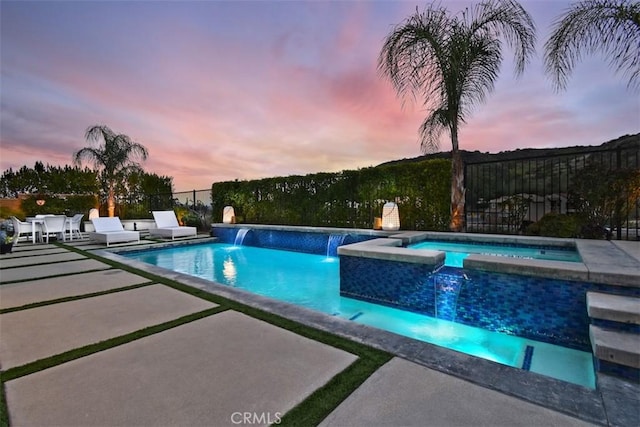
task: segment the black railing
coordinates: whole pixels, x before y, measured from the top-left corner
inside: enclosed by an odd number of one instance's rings
[[[532,156],[502,160],[479,162],[467,162],[465,168],[466,198],[466,229],[470,232],[517,234],[525,231],[528,225],[538,221],[549,213],[568,214],[589,210],[598,215],[606,233],[607,229],[617,239],[635,240],[639,238],[640,206],[637,196],[638,189],[619,184],[625,173],[636,171],[640,168],[639,144],[629,144],[628,146],[611,149],[601,149],[570,151],[554,156]]]

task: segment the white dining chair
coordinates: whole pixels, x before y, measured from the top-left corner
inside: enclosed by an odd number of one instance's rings
[[[67,219],[66,215],[54,215],[50,216],[47,216],[43,218],[42,230],[47,244],[49,241],[49,237],[52,233],[59,239],[61,234],[63,240],[65,240],[65,227]]]
[[[33,233],[33,229],[34,225],[29,222],[20,221],[17,217],[13,216],[10,218],[13,224],[14,230],[14,235],[15,239],[14,242],[14,246],[17,246],[19,241],[20,237],[26,237],[31,240]],[[39,234],[39,229],[37,229],[35,234]]]
[[[84,214],[75,214],[70,221],[70,228],[69,233],[72,240],[74,235],[77,235],[79,239],[82,239],[83,237],[82,233],[80,229],[81,222],[84,216]]]

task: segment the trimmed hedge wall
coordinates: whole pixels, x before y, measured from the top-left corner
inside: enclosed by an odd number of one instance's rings
[[[33,195],[22,200],[21,205],[21,209],[25,216],[34,216],[37,214],[64,214],[71,216],[77,213],[81,213],[85,214],[85,221],[88,217],[89,209],[99,206],[96,195],[82,195],[54,196],[48,196],[43,197],[46,202],[44,206],[38,206],[36,200],[41,196]]]
[[[451,165],[449,160],[437,159],[407,164],[382,166],[331,173],[321,173],[298,176],[278,177],[247,181],[229,181],[212,184],[212,206],[214,214],[214,222],[221,221],[224,206],[230,205],[234,207],[237,223],[321,226],[355,228],[372,228],[375,217],[381,217],[383,204],[389,200],[398,203],[402,229],[421,230],[447,230],[449,221]]]

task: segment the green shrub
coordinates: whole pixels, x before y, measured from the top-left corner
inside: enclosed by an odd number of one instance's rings
[[[574,238],[579,236],[581,231],[582,222],[577,215],[567,214],[547,213],[538,221],[528,226],[525,234],[550,237],[555,237]]]
[[[194,213],[190,212],[182,217],[182,218],[184,225],[188,226],[192,226],[197,228],[200,229],[202,225],[202,222],[200,216]]]

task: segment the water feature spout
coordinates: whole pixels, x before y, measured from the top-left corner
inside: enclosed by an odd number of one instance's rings
[[[455,321],[457,308],[457,300],[464,282],[469,280],[466,274],[461,275],[444,273],[438,273],[433,275],[434,285],[435,309],[435,317],[444,320]]]
[[[329,257],[333,257],[337,256],[337,248],[343,244],[346,237],[346,234],[331,234],[328,239],[327,243],[327,247],[326,256]]]
[[[250,230],[251,229],[246,228],[243,228],[239,229],[236,235],[234,243],[234,246],[241,246],[247,234]]]

